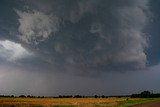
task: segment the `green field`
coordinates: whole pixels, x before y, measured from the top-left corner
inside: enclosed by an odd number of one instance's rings
[[[160,101],[160,98],[144,98],[146,99],[142,98],[144,99],[130,100],[126,101],[128,100],[125,101],[119,101],[117,106],[114,107],[129,107],[133,105],[142,104],[143,104],[156,101]]]

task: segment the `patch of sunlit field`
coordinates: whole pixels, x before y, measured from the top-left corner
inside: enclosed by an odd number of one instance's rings
[[[128,101],[132,102],[137,101],[142,99],[133,98],[135,99],[133,99],[129,98],[127,101],[127,98],[0,98],[0,107],[118,107],[119,103],[120,102],[124,102]]]

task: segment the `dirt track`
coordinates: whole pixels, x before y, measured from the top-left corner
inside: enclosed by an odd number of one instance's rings
[[[160,101],[156,102],[154,102],[141,105],[133,106],[131,107],[160,107]]]

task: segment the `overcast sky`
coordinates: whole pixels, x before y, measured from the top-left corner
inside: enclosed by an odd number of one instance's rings
[[[23,94],[51,96],[62,95],[73,95],[77,94],[84,95],[120,95],[136,93],[146,90],[157,92],[160,92],[160,70],[160,36],[159,38],[160,30],[160,8],[159,10],[160,0],[79,0],[1,0],[0,3],[0,94],[10,94],[19,95]]]

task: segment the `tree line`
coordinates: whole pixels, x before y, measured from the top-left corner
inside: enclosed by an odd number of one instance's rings
[[[144,91],[138,94],[133,94],[132,93],[131,98],[159,98],[160,97],[160,93],[152,93],[149,91]]]
[[[46,97],[46,96],[19,95],[19,96],[14,96],[14,95],[0,95],[0,98],[2,98],[2,97],[6,97],[6,98],[9,97],[9,98],[14,98],[15,97],[15,98],[18,98],[19,97],[19,98],[108,98],[108,97],[126,97],[126,96],[105,96],[106,95],[82,96],[82,95],[74,95],[73,97],[72,95],[59,95],[59,96],[53,96],[53,97],[51,96],[51,97]],[[128,96],[127,97],[128,97]]]
[[[0,98],[4,98],[2,97],[7,98],[19,98],[17,97],[22,98],[102,98],[115,97],[119,98],[124,97],[139,98],[156,98],[160,97],[160,93],[152,93],[149,91],[144,91],[138,94],[126,95],[112,96],[99,95],[89,96],[75,95],[74,96],[70,95],[66,95],[52,96],[54,97],[50,96],[52,97],[40,96],[25,95],[13,96],[15,95],[0,95]]]

